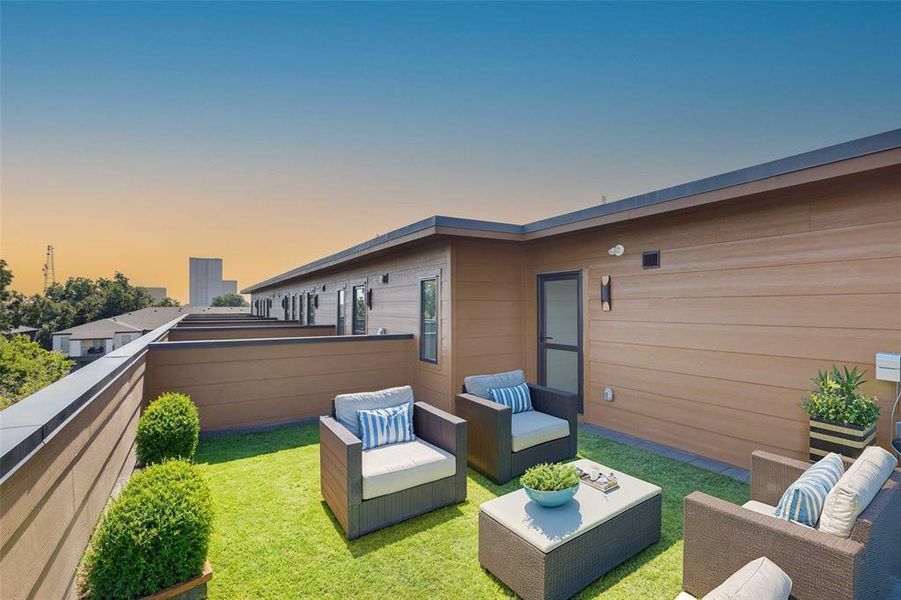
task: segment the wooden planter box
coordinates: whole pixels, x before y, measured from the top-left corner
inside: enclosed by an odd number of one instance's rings
[[[814,461],[819,460],[830,452],[834,452],[853,459],[858,457],[866,447],[875,444],[876,436],[876,428],[875,424],[868,428],[853,424],[832,422],[809,417],[809,445],[810,459]]]
[[[161,591],[143,598],[141,600],[207,600],[207,583],[212,577],[212,569],[210,563],[207,561],[201,574],[193,578],[165,589]]]

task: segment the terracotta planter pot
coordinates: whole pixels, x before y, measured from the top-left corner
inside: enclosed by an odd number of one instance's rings
[[[830,452],[834,452],[853,459],[857,458],[867,446],[874,445],[876,438],[876,429],[875,424],[867,428],[852,424],[831,422],[810,417],[809,428],[809,445],[810,459],[814,461],[819,460]]]
[[[201,574],[193,578],[175,585],[143,598],[140,600],[205,600],[207,597],[207,583],[212,577],[212,567],[207,560]]]

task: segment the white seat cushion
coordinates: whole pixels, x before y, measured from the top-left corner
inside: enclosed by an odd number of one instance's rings
[[[390,444],[362,451],[362,499],[369,499],[393,493],[452,476],[456,473],[456,461],[453,455],[420,439],[407,442]]]
[[[695,597],[683,591],[677,596],[675,600],[697,600]]]
[[[741,506],[744,508],[761,514],[772,516],[776,509],[776,507],[754,500],[750,500]]]
[[[512,414],[511,431],[512,435],[512,450],[516,452],[553,440],[566,437],[570,434],[568,421],[534,410]]]
[[[413,404],[414,398],[411,386],[404,386],[371,392],[352,393],[335,396],[335,418],[357,437],[361,438],[361,434],[357,410],[383,409],[393,407],[403,404]]]
[[[703,600],[788,600],[792,587],[792,582],[788,575],[774,563],[765,557],[761,557],[752,561],[740,569],[719,586],[703,597]]]
[[[490,399],[488,390],[494,388],[507,388],[516,386],[526,382],[524,372],[522,369],[512,371],[487,375],[475,375],[464,377],[464,383],[467,393],[486,399]]]
[[[842,537],[849,537],[858,517],[867,507],[891,475],[897,463],[897,459],[882,447],[872,446],[865,449],[839,480],[826,497],[818,527],[821,531]]]

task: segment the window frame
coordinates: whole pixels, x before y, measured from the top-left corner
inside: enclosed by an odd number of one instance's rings
[[[366,283],[352,286],[352,322],[351,335],[366,335],[367,319],[366,294]],[[360,290],[362,294],[363,304],[363,312],[361,333],[357,333],[358,329],[357,302],[357,290]]]
[[[346,286],[336,289],[336,335],[345,335],[346,325]]]
[[[438,365],[440,357],[440,343],[441,339],[440,326],[440,309],[441,305],[440,296],[440,273],[423,276],[418,279],[418,310],[419,332],[419,361]],[[423,300],[424,286],[426,282],[434,282],[434,290],[435,298],[434,302],[435,318],[435,355],[434,359],[424,355],[425,350],[425,346],[424,342],[426,338],[424,304]]]

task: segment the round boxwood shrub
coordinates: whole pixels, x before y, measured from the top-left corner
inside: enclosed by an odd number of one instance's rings
[[[165,393],[149,405],[139,420],[136,437],[136,450],[138,459],[145,465],[160,463],[168,459],[193,460],[198,443],[200,427],[198,411],[188,395],[176,393]]]
[[[80,596],[97,600],[111,598],[131,599],[151,594],[201,574],[206,559],[212,527],[211,495],[207,484],[190,463],[174,460],[149,467],[135,474],[111,504],[97,526],[82,565],[80,587]]]

